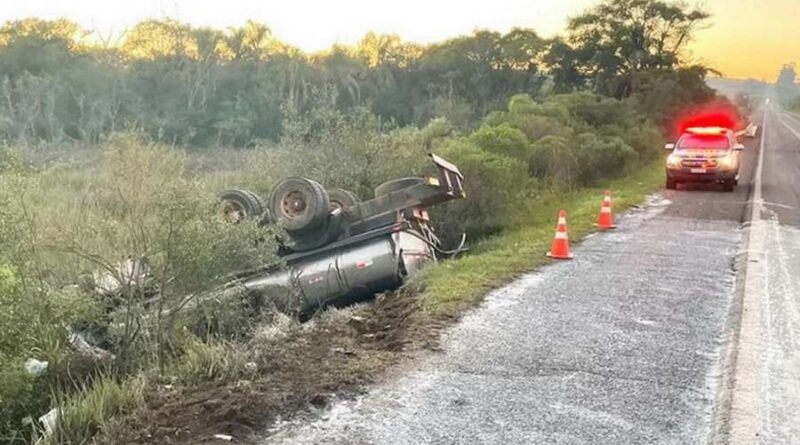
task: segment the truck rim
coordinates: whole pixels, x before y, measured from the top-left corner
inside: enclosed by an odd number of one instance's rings
[[[244,208],[236,203],[231,201],[225,200],[223,203],[223,217],[226,222],[232,223],[236,223],[242,220],[246,215]]]
[[[296,218],[303,215],[306,212],[307,204],[304,194],[298,191],[293,191],[286,194],[281,201],[281,208],[284,215],[289,218]]]

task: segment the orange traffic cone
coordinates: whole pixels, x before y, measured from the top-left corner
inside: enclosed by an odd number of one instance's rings
[[[611,195],[610,191],[606,191],[605,195],[598,218],[596,226],[600,229],[603,230],[613,229],[617,227],[613,222]]]
[[[569,244],[567,232],[566,211],[562,209],[559,213],[558,222],[554,239],[551,247],[551,251],[547,253],[547,256],[554,259],[572,259],[569,249]]]

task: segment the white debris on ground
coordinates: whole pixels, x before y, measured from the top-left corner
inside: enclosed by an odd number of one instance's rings
[[[96,361],[104,361],[113,358],[113,354],[101,348],[91,345],[82,334],[74,332],[71,328],[67,328],[68,338],[71,347],[79,353],[80,355],[91,358]]]
[[[28,373],[34,376],[40,376],[46,372],[50,363],[46,361],[41,361],[37,359],[33,358],[29,358],[24,365],[25,368]]]
[[[60,412],[59,408],[53,408],[47,413],[39,418],[40,423],[44,429],[44,433],[45,437],[50,435],[54,432]]]
[[[129,258],[119,262],[115,268],[114,272],[108,271],[97,271],[92,274],[95,290],[101,294],[106,295],[116,294],[123,286],[132,286],[134,287],[145,286],[148,280],[151,276],[151,270],[148,262],[146,258],[136,259]]]

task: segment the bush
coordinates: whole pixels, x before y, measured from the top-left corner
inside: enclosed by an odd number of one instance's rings
[[[569,126],[573,123],[570,114],[570,110],[561,103],[554,101],[552,96],[542,103],[537,103],[529,96],[524,94],[513,96],[508,106],[509,115],[515,118],[535,116],[548,117],[554,119],[564,126]]]
[[[556,136],[564,138],[571,138],[573,135],[573,129],[560,123],[557,119],[547,116],[532,115],[528,116],[522,116],[518,117],[513,120],[515,126],[521,130],[528,138],[531,142],[535,142],[547,136]]]
[[[637,153],[621,139],[617,137],[602,137],[592,133],[582,133],[576,139],[577,156],[580,167],[580,182],[584,184],[594,183],[601,179],[613,178],[627,172],[638,159]]]
[[[533,152],[530,159],[530,170],[532,175],[539,178],[548,179],[554,183],[568,186],[577,183],[578,177],[580,173],[580,166],[576,151],[571,141],[563,137],[555,136],[546,136],[533,145]]]
[[[511,157],[521,160],[526,160],[530,155],[530,145],[527,138],[524,133],[518,129],[508,124],[502,124],[498,126],[484,126],[475,132],[470,137],[470,141],[478,147],[488,152]]]
[[[576,121],[580,123],[594,128],[598,128],[607,125],[617,125],[626,128],[633,126],[633,109],[624,102],[614,99],[586,92],[579,92],[577,93],[565,94],[553,96],[550,100],[554,103],[562,106],[567,109],[570,116]]]
[[[0,371],[0,442],[11,444],[28,444],[32,431],[32,425],[25,425],[24,418],[29,417],[34,418],[48,411],[50,395],[48,386],[26,372],[23,366],[23,361],[0,354],[0,360],[4,364]]]
[[[454,141],[442,151],[442,156],[454,163],[464,174],[467,199],[457,201],[432,209],[439,234],[445,237],[444,242],[452,242],[455,236],[465,231],[470,237],[479,237],[494,233],[509,226],[515,214],[523,207],[523,197],[530,185],[530,181],[525,162],[515,158],[483,150],[468,140]]]
[[[649,122],[645,122],[628,130],[624,138],[627,144],[635,150],[639,157],[640,161],[645,162],[658,158],[663,149],[664,143],[664,139],[657,127]]]
[[[509,100],[508,109],[509,113],[514,116],[534,114],[539,110],[539,107],[533,99],[528,94],[519,94],[514,96]]]
[[[316,180],[328,187],[338,187],[352,191],[363,198],[372,197],[374,188],[389,179],[419,174],[427,163],[424,149],[436,139],[449,125],[446,120],[436,120],[429,131],[423,131],[412,128],[397,129],[386,125],[366,109],[357,109],[348,113],[329,108],[321,108],[308,113],[287,113],[286,123],[280,149],[265,149],[261,156],[253,162],[254,167],[253,174],[278,179],[288,176],[305,176]],[[263,189],[270,190],[271,184]]]

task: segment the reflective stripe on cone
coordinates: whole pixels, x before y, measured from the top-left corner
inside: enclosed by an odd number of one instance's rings
[[[547,256],[554,259],[571,259],[573,258],[570,252],[568,239],[566,217],[566,210],[560,210],[555,235],[552,244],[550,252],[547,253]]]
[[[613,222],[611,195],[610,191],[606,191],[596,225],[599,229],[603,230],[612,229],[617,227]]]

